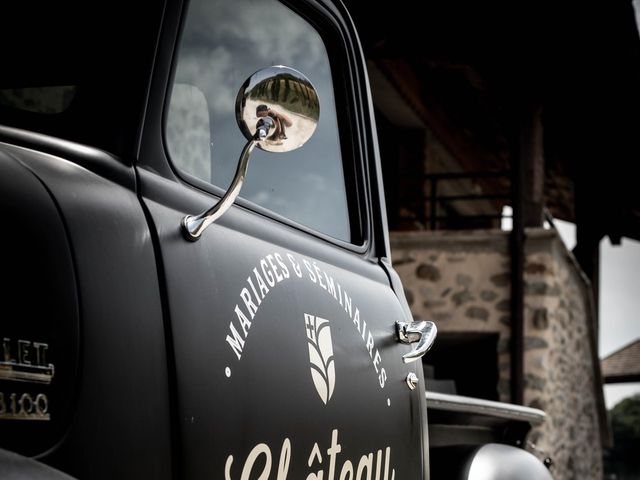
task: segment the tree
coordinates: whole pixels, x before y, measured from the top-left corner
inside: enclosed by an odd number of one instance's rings
[[[625,480],[640,479],[640,393],[619,402],[609,412],[612,425],[614,440],[614,446],[608,453],[606,460],[606,467],[609,473],[615,473],[618,480]]]

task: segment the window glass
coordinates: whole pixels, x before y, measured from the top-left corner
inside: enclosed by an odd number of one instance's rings
[[[243,82],[257,70],[273,65],[287,65],[305,74],[316,88],[320,99],[320,119],[315,135],[302,147],[289,153],[269,153],[255,149],[241,196],[290,219],[336,238],[349,241],[351,236],[332,77],[326,48],[318,32],[307,22],[287,7],[274,0],[193,0],[190,5],[181,39],[178,60],[166,124],[167,147],[173,163],[179,170],[226,189],[232,180],[240,153],[246,142],[235,121],[235,97]]]
[[[75,96],[76,86],[48,86],[46,87],[35,87],[4,89],[0,89],[0,105],[7,106],[13,108],[37,113],[52,114],[60,113],[66,110]]]

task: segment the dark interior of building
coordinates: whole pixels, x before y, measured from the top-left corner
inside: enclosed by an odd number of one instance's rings
[[[640,239],[640,196],[635,185],[640,175],[640,142],[636,141],[640,126],[640,46],[632,2],[508,2],[424,1],[417,12],[414,3],[402,1],[377,7],[369,3],[347,1],[367,55],[377,115],[385,171],[390,224],[393,229],[418,229],[494,227],[504,204],[513,204],[512,198],[524,198],[521,205],[512,205],[525,226],[541,226],[544,206],[557,218],[578,223],[578,255],[587,274],[592,270],[588,260],[601,237],[608,235],[615,244],[623,236]],[[436,165],[428,155],[421,155],[425,148],[425,127],[444,146],[456,164]]]
[[[437,343],[429,353],[428,358],[423,358],[427,386],[428,390],[498,401],[499,397],[496,387],[498,380],[498,366],[497,352],[498,334],[492,333],[460,332],[462,333],[443,333],[439,335]]]
[[[505,216],[510,216],[511,284],[511,400],[521,404],[523,384],[524,249],[526,229],[561,219],[576,224],[576,244],[573,254],[590,283],[597,312],[600,242],[606,236],[615,246],[624,237],[640,240],[640,136],[640,39],[632,0],[617,1],[571,2],[490,0],[486,2],[428,0],[417,6],[406,0],[381,5],[345,0],[361,38],[369,71],[381,151],[390,229],[397,231],[422,230],[500,229]],[[495,398],[495,393],[464,382],[464,372],[455,368],[464,352],[447,350],[445,341],[429,362],[436,368],[426,370],[444,390],[450,387],[438,381],[454,378],[459,393]],[[475,351],[488,345],[478,338],[467,339]],[[484,353],[492,361],[495,372],[495,355]],[[597,332],[597,313],[592,328]],[[453,360],[450,371],[442,371]]]

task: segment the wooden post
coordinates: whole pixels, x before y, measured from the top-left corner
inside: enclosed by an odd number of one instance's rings
[[[544,173],[543,136],[541,118],[541,108],[537,106],[528,106],[519,111],[517,128],[513,135],[511,168],[512,174],[511,185],[513,216],[513,225],[510,244],[511,252],[511,402],[522,405],[524,398],[524,301],[525,227],[538,227],[542,225],[544,201]]]

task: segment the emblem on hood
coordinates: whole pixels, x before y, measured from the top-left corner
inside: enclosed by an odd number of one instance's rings
[[[335,366],[333,352],[332,340],[329,320],[304,313],[308,345],[311,375],[313,382],[320,397],[324,404],[327,404],[333,395],[335,384]]]

